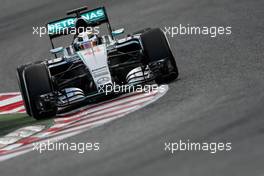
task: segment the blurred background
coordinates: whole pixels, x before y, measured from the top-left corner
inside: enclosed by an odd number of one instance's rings
[[[86,142],[90,140],[101,142],[102,150],[98,153],[88,153],[82,154],[67,152],[52,152],[41,154],[34,152],[0,163],[1,175],[123,175],[199,175],[203,176],[220,175],[240,175],[263,175],[264,149],[263,139],[264,135],[264,91],[264,61],[263,57],[264,39],[263,31],[264,25],[264,0],[224,0],[220,1],[212,0],[168,0],[164,1],[156,0],[53,0],[1,0],[0,13],[0,92],[18,91],[15,68],[20,64],[52,57],[48,52],[51,47],[47,36],[41,37],[33,34],[33,26],[44,26],[48,22],[65,16],[67,10],[86,5],[90,8],[106,6],[113,28],[125,27],[127,34],[148,27],[159,27],[163,29],[167,26],[176,26],[180,24],[198,26],[232,26],[232,34],[213,38],[201,35],[181,35],[168,37],[180,71],[180,79],[170,85],[170,90],[162,99],[139,111],[131,114],[126,117],[107,124],[66,140],[68,142]],[[232,150],[228,152],[218,152],[214,154],[207,152],[177,152],[172,155],[164,151],[164,143],[189,139],[196,142],[232,142]]]

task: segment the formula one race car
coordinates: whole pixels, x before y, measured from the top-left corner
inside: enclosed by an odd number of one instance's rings
[[[125,29],[112,30],[106,11],[104,7],[88,10],[87,7],[84,7],[72,10],[67,13],[68,17],[48,23],[47,29],[52,46],[51,53],[55,55],[54,59],[45,60],[23,65],[17,68],[17,73],[20,89],[24,102],[25,107],[28,114],[36,119],[41,119],[54,116],[60,112],[64,112],[71,108],[94,99],[107,96],[105,93],[105,87],[115,85],[140,85],[152,82],[159,84],[171,82],[178,77],[178,71],[174,57],[172,53],[167,39],[162,30],[155,28],[154,29],[148,28],[138,31],[119,40],[117,36],[123,33]],[[67,34],[72,34],[71,44],[66,47],[54,47],[54,39],[64,36],[71,36]],[[106,35],[101,35],[101,26],[104,26]],[[100,35],[93,30],[100,28]]]

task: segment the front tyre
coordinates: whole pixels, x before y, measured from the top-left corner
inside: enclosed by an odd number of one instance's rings
[[[178,69],[173,55],[169,45],[166,37],[162,31],[161,29],[157,28],[149,30],[141,35],[141,39],[143,47],[144,53],[146,55],[146,59],[144,62],[148,63],[149,66],[155,77],[155,81],[159,84],[168,83],[178,78]]]
[[[48,70],[45,64],[43,63],[39,63],[41,64],[34,64],[30,65],[25,68],[23,77],[24,79],[26,91],[25,90],[26,95],[23,95],[23,97],[27,96],[28,103],[30,111],[30,115],[34,117],[34,118],[38,120],[55,116],[57,111],[57,109],[55,106],[49,109],[46,109],[43,111],[38,108],[38,106],[40,95],[46,94],[52,92],[52,87]]]
[[[19,66],[17,69],[17,78],[19,86],[20,91],[23,99],[24,105],[25,108],[28,115],[31,116],[30,105],[29,107],[29,102],[26,90],[25,83],[24,79],[23,78],[24,71],[26,67],[26,65],[21,65],[23,66]]]

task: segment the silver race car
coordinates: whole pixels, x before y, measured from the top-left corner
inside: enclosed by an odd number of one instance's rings
[[[125,29],[112,30],[106,11],[104,7],[88,10],[86,6],[68,12],[66,18],[54,21],[47,24],[47,29],[52,47],[50,51],[56,57],[52,59],[26,64],[18,67],[17,72],[20,90],[23,98],[25,107],[28,114],[36,119],[41,119],[54,116],[59,113],[68,111],[90,102],[97,101],[114,96],[118,96],[116,92],[106,93],[110,86],[121,86],[128,85],[132,86],[139,85],[151,84],[155,83],[160,84],[171,82],[178,77],[178,71],[175,60],[166,37],[160,29],[156,28],[147,28],[126,36],[120,39],[119,35],[123,33]],[[65,47],[54,47],[54,40],[62,38],[66,36],[71,36],[71,41],[69,45]],[[100,26],[100,33],[96,32]]]

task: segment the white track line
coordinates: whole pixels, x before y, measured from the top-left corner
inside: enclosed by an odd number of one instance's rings
[[[11,92],[7,93],[0,93],[0,96],[9,95],[20,95],[20,92]]]
[[[0,102],[0,107],[1,107],[12,104],[12,103],[16,103],[17,102],[22,101],[22,99],[21,95],[17,95],[17,96],[1,101]]]
[[[25,109],[24,106],[20,106],[16,108],[8,111],[4,111],[0,112],[0,114],[7,114],[20,113],[25,113],[23,112],[24,110]],[[22,112],[18,112],[21,110],[23,110]]]

